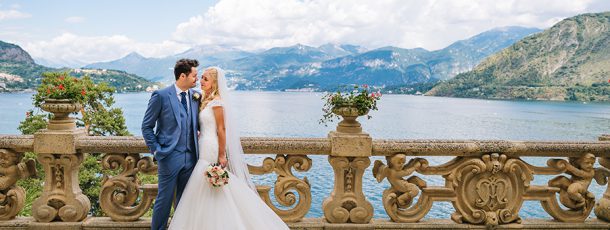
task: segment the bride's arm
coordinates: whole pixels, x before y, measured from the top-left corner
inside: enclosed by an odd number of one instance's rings
[[[218,145],[219,149],[218,154],[218,161],[221,165],[225,166],[227,165],[227,161],[225,149],[226,143],[226,133],[224,119],[224,111],[222,106],[215,106],[213,107],[212,107],[214,114],[216,123],[218,140]]]

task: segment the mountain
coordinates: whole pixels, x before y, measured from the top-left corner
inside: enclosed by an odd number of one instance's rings
[[[596,100],[610,101],[610,23],[610,12],[580,15],[562,20],[550,28],[540,33],[525,38],[511,46],[489,57],[470,71],[459,75],[452,79],[438,85],[428,92],[427,95],[505,99],[567,100],[579,100],[583,101]]]
[[[103,62],[95,63],[84,66],[84,68],[103,69],[113,69],[120,70],[142,76],[149,80],[154,81],[159,81],[163,79],[169,75],[173,73],[171,69],[173,68],[173,64],[169,64],[168,60],[156,58],[146,58],[135,52],[132,52],[124,57],[113,61],[107,62]]]
[[[504,27],[487,31],[465,40],[458,41],[443,49],[434,51],[429,51],[421,48],[409,49],[394,47],[384,47],[366,52],[349,55],[329,60],[301,65],[296,65],[285,68],[277,69],[268,68],[263,72],[258,72],[252,76],[258,81],[248,83],[243,88],[250,87],[269,90],[277,90],[311,88],[318,90],[331,90],[340,85],[351,84],[366,84],[380,87],[397,86],[408,86],[416,84],[426,84],[452,78],[459,73],[470,70],[484,58],[512,44],[522,38],[533,33],[540,31],[540,29],[519,27]],[[266,79],[269,83],[261,82],[260,79]]]
[[[33,64],[35,63],[31,56],[25,51],[18,46],[17,45],[0,41],[0,61],[9,61],[19,63],[29,64]]]
[[[169,82],[174,81],[173,68],[177,60],[184,58],[189,58],[196,59],[200,62],[200,66],[206,66],[219,65],[230,60],[242,58],[251,55],[251,53],[237,49],[224,46],[197,46],[178,54],[160,58],[147,58],[137,53],[133,52],[120,59],[108,62],[91,63],[83,68],[111,69],[115,69],[124,71],[142,76],[147,79],[153,81],[165,81]]]
[[[307,63],[318,62],[342,56],[351,53],[339,47],[328,46],[328,45],[323,48],[318,48],[300,44],[287,47],[276,47],[254,55],[235,60],[226,64],[226,68],[233,70],[244,71],[253,73],[261,70],[280,69],[295,65],[302,65]]]
[[[123,71],[111,70],[86,69],[52,68],[36,64],[29,54],[18,45],[7,43],[0,41],[0,92],[11,91],[16,91],[36,88],[40,82],[42,72],[68,72],[77,77],[81,77],[88,74],[94,82],[106,82],[110,85],[115,87],[118,92],[135,91],[142,91],[148,87],[153,85],[153,83],[136,75],[127,73]]]
[[[236,89],[247,90],[289,90],[293,89],[328,90],[344,84],[367,84],[382,88],[386,87],[405,92],[401,87],[413,88],[413,84],[423,84],[429,88],[430,84],[449,79],[460,73],[469,71],[484,58],[510,45],[524,37],[540,31],[534,28],[514,27],[504,27],[490,30],[461,41],[456,42],[441,50],[429,51],[421,48],[409,49],[394,47],[384,47],[368,51],[363,47],[345,44],[326,44],[316,47],[301,44],[285,47],[277,47],[262,51],[252,53],[225,46],[202,46],[194,47],[182,53],[162,58],[145,58],[138,54],[131,54],[114,61],[102,63],[94,63],[84,67],[91,68],[116,69],[140,75],[148,79],[171,82],[173,78],[172,71],[175,61],[181,58],[194,58],[199,60],[202,67],[217,65],[226,70],[227,76]]]

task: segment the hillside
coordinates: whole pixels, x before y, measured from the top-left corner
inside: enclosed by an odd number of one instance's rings
[[[153,85],[154,83],[147,80],[136,75],[130,74],[123,71],[111,70],[84,69],[52,68],[36,64],[29,54],[19,46],[12,44],[0,41],[0,92],[6,92],[19,91],[29,89],[35,89],[40,82],[42,72],[68,72],[77,77],[81,77],[88,74],[94,82],[106,82],[110,85],[115,87],[118,92],[139,91],[143,91],[148,87]]]
[[[610,101],[610,24],[610,12],[592,14],[585,14],[565,19],[545,31],[525,38],[511,46],[487,58],[471,71],[459,75],[452,79],[442,83],[430,90],[426,95],[443,96],[506,99],[561,100],[598,101]]]

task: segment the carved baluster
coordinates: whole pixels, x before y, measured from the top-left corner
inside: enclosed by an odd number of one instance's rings
[[[78,175],[78,169],[84,158],[84,154],[67,155],[59,154],[38,154],[38,161],[43,165],[46,177],[42,194],[33,204],[33,216],[40,222],[50,222],[57,219],[67,222],[75,222],[83,220],[87,215],[91,207],[90,201],[82,192],[79,186]]]
[[[333,223],[369,223],[373,216],[373,208],[370,202],[366,198],[362,190],[362,177],[366,169],[370,164],[370,158],[372,151],[372,139],[367,133],[361,132],[360,124],[354,120],[353,126],[348,127],[341,123],[337,129],[337,132],[331,131],[328,136],[331,142],[331,152],[328,160],[334,171],[334,187],[329,197],[323,201],[322,207],[326,221]]]
[[[23,153],[18,153],[8,149],[0,149],[0,220],[6,220],[13,219],[21,210],[24,206],[25,202],[26,192],[22,187],[16,186],[16,182],[20,179],[36,176],[35,162],[31,159],[25,162],[21,162],[23,157]]]
[[[134,221],[138,219],[149,210],[157,194],[157,189],[156,185],[146,185],[142,186],[138,177],[138,173],[155,174],[157,167],[150,156],[141,158],[139,154],[106,154],[102,160],[103,169],[110,170],[123,169],[117,176],[104,175],[100,196],[100,205],[103,211],[114,221]],[[143,194],[140,198],[140,190],[143,189]],[[139,200],[139,203],[135,203]]]
[[[295,206],[289,209],[278,209],[271,201],[269,192],[272,189],[268,186],[257,186],[258,193],[265,203],[286,222],[296,222],[301,220],[309,210],[311,206],[311,187],[306,176],[301,180],[292,174],[291,167],[298,171],[308,171],[311,167],[312,160],[308,156],[292,155],[287,156],[281,155],[277,155],[275,159],[269,158],[264,159],[262,166],[249,166],[250,173],[254,175],[261,175],[275,172],[278,176],[274,186],[274,194],[279,204],[288,207]],[[297,197],[293,191],[298,192],[298,204]]]

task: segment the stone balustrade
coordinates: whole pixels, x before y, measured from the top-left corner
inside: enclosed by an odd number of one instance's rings
[[[324,138],[265,138],[253,137],[241,138],[246,154],[270,154],[275,156],[263,158],[258,164],[248,166],[253,175],[272,174],[276,176],[273,186],[258,185],[257,189],[262,200],[294,229],[385,229],[408,228],[451,229],[458,228],[565,228],[610,229],[610,186],[598,201],[588,187],[592,183],[607,184],[610,173],[610,136],[602,134],[597,141],[561,142],[522,141],[434,140],[393,140],[373,139],[367,134],[355,129],[337,129]],[[124,228],[149,229],[150,219],[142,216],[151,209],[157,191],[157,184],[142,184],[141,178],[143,174],[156,175],[157,166],[141,137],[100,137],[86,136],[83,131],[65,123],[52,129],[43,130],[33,135],[0,135],[0,229],[97,229]],[[104,170],[98,204],[107,217],[91,217],[89,212],[91,207],[90,198],[83,194],[79,185],[79,168],[89,153],[102,153],[103,157],[100,163]],[[326,164],[310,159],[314,155],[327,156],[334,175],[332,192],[326,195],[321,207],[312,207],[312,184],[330,182],[326,181],[311,181],[306,177],[295,176],[295,171],[308,172],[314,164]],[[44,174],[43,192],[32,204],[32,217],[19,217],[27,194],[15,182],[38,174]],[[387,179],[389,183],[383,192],[382,207],[373,207],[363,192],[363,178],[367,169],[379,183]],[[537,200],[553,220],[523,219],[519,214],[523,201]],[[434,202],[451,202],[455,211],[448,220],[425,219]],[[25,152],[35,152],[44,172],[36,172],[34,160],[22,161]],[[547,166],[538,166],[528,163],[523,157],[545,158]],[[443,177],[443,185],[429,185],[426,179],[430,175]],[[323,218],[304,218],[311,209],[322,209]],[[390,219],[373,219],[374,209],[383,209]],[[434,157],[443,157],[450,160],[439,165],[431,165],[428,160]],[[532,183],[538,176],[552,176],[545,184]],[[597,218],[588,218],[593,210]]]

